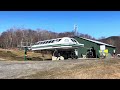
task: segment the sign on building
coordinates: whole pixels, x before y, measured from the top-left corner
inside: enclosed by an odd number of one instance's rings
[[[105,50],[105,45],[100,45],[100,50]]]

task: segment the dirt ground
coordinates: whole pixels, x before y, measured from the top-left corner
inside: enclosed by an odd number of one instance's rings
[[[120,59],[113,59],[99,60],[101,59],[95,60],[88,60],[79,59],[75,60],[71,60],[55,61],[0,61],[0,79],[120,79]]]

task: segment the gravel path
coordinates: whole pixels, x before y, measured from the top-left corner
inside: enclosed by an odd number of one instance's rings
[[[52,68],[61,66],[60,62],[61,63],[63,63],[62,65],[66,64],[64,63],[60,61],[53,61],[55,62],[49,61],[0,61],[0,78],[5,78],[9,79],[14,78],[18,78],[22,76],[25,76],[36,73],[37,71],[41,71],[48,70]]]
[[[0,78],[7,79],[19,78],[23,76],[27,76],[33,74],[37,73],[35,72],[43,71],[47,71],[51,69],[56,68],[62,67],[69,68],[73,66],[74,65],[78,64],[80,61],[82,65],[82,62],[84,61],[80,60],[67,60],[65,61],[0,61]],[[85,61],[84,62],[85,64]]]
[[[19,78],[19,80],[22,76],[22,78],[26,78],[27,80],[27,76],[33,75],[39,72],[40,73],[45,72],[43,71],[48,71],[52,70],[53,73],[53,71],[56,72],[60,71],[59,73],[64,71],[64,73],[67,71],[69,71],[69,73],[74,72],[69,70],[80,71],[81,68],[91,67],[91,64],[94,68],[94,66],[100,63],[104,64],[103,65],[107,62],[108,62],[108,60],[100,62],[102,61],[98,60],[65,60],[63,61],[0,61],[0,79],[15,79]],[[43,78],[49,78],[50,74],[49,74],[45,76],[43,75],[45,77],[40,77]],[[58,78],[56,77],[51,77],[54,78]],[[62,76],[57,77],[59,78]],[[29,78],[31,78],[30,76]],[[69,78],[68,76],[67,78]],[[72,78],[74,78],[73,76]],[[76,69],[77,68],[79,69]]]

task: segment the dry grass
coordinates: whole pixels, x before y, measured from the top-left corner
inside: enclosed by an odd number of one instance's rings
[[[7,60],[21,60],[19,61],[24,60],[24,50],[12,49],[1,49],[0,47],[0,58]],[[36,53],[28,51],[27,53],[27,57],[31,60],[33,57],[33,60],[43,60],[43,58],[45,59],[49,59],[51,56],[52,55],[46,54],[45,53],[44,58],[42,55],[41,53]]]
[[[105,60],[82,60],[82,62],[80,62],[81,60],[76,61],[74,60],[60,61],[62,62],[58,61],[56,62],[58,63],[52,63],[53,67],[55,64],[55,67],[48,70],[43,70],[38,72],[38,71],[34,74],[28,75],[30,76],[24,76],[19,78],[27,79],[25,78],[36,79],[120,79],[120,59],[115,59],[117,60],[113,59],[110,60],[108,59]],[[20,61],[24,60],[24,50],[10,50],[0,49],[0,58],[3,58],[9,60],[22,60]],[[28,52],[28,56],[31,57],[37,57],[36,60],[37,58],[43,56],[40,53]],[[50,57],[50,56],[46,54],[45,56],[46,58]],[[65,65],[62,64],[65,63]],[[46,65],[47,67],[47,64]]]
[[[48,70],[44,71],[36,72],[36,74],[28,75],[30,76],[20,77],[26,79],[27,79],[31,78],[29,79],[120,79],[120,60],[102,60],[98,61],[91,61],[90,63],[90,61],[83,63],[85,64],[79,64],[81,63],[73,65],[71,64],[72,65],[67,65],[63,67],[62,66],[60,67],[55,68]]]

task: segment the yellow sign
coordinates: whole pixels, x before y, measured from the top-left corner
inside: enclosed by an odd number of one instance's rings
[[[101,54],[104,54],[106,57],[108,54],[108,49],[104,49],[106,50],[99,50],[100,55]]]
[[[104,52],[107,53],[108,53],[108,49],[105,49]]]

